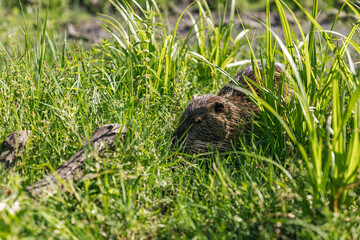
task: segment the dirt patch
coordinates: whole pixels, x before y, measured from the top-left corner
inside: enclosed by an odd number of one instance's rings
[[[67,34],[69,39],[81,39],[92,43],[99,44],[101,43],[101,39],[109,39],[111,35],[101,26],[101,22],[97,20],[90,20],[92,21],[88,21],[77,24],[70,22],[66,24]]]
[[[109,39],[111,36],[101,24],[104,23],[100,20],[96,19],[97,20],[90,20],[76,24],[72,22],[68,22],[66,26],[68,37],[71,39],[80,39],[97,44],[101,43],[101,39]],[[265,27],[261,24],[266,22],[266,12],[250,12],[241,14],[242,22],[239,18],[235,18],[234,31],[232,31],[236,34],[243,31],[243,25],[247,29],[255,30],[261,34],[265,31]],[[339,17],[339,20],[334,31],[344,35],[347,35],[353,24],[357,19],[355,15],[342,12]],[[319,24],[323,27],[324,30],[330,30],[333,22],[337,13],[336,8],[328,11],[320,13],[318,19]],[[187,5],[183,3],[181,5],[171,7],[171,14],[164,15],[164,19],[169,21],[171,29],[174,29],[178,18]],[[185,13],[182,18],[178,27],[178,34],[184,38],[187,36],[193,25],[193,23],[188,14]],[[270,17],[272,29],[274,32],[279,34],[280,38],[284,39],[281,21],[279,15],[273,12]],[[293,28],[297,36],[300,37],[300,33],[297,28],[295,20],[292,15],[288,14],[287,19],[289,23]],[[310,21],[307,19],[298,18],[299,21],[304,32],[307,32],[310,26]],[[212,16],[216,26],[219,22],[219,18],[217,12],[214,12]],[[200,15],[196,12],[192,12],[194,19],[198,19]],[[225,19],[225,24],[229,24],[229,19]]]

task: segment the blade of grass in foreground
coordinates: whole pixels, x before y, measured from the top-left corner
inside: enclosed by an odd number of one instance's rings
[[[315,75],[316,75],[317,71],[317,55],[315,41],[315,26],[314,21],[312,21],[310,26],[309,39],[309,50],[311,62],[311,66],[313,70]],[[315,21],[316,21],[318,9],[318,0],[313,0],[312,9],[312,16]]]
[[[359,138],[357,130],[358,126],[358,116],[357,107],[359,96],[359,86],[355,86],[356,81],[352,81],[352,75],[343,58],[349,44],[352,44],[352,38],[358,26],[359,22],[355,23],[349,34],[345,37],[344,44],[338,49],[326,33],[316,21],[315,17],[310,15],[302,6],[296,2],[306,15],[314,27],[318,28],[324,38],[326,43],[326,47],[330,47],[334,54],[335,58],[325,82],[325,87],[320,86],[316,89],[317,85],[313,85],[311,91],[302,91],[301,82],[301,78],[295,77],[300,90],[300,95],[294,92],[301,104],[308,132],[310,161],[310,165],[307,164],[308,172],[310,179],[313,179],[313,194],[316,199],[326,196],[330,192],[330,200],[339,200],[338,193],[340,192],[343,194],[340,200],[343,204],[346,198],[347,192],[342,190],[344,186],[354,180],[356,175],[356,170],[360,163],[359,154],[354,152],[354,149],[359,147]],[[328,95],[332,96],[332,111],[330,119],[333,128],[327,127],[326,139],[333,135],[333,138],[331,142],[324,138],[321,132],[317,130],[319,123],[306,99],[312,99],[310,103],[315,104],[324,100]],[[315,50],[315,39],[313,39],[307,48],[305,40],[303,46],[305,55],[308,49],[310,54],[302,56],[303,61],[305,61],[307,68],[307,83],[311,78],[309,64],[318,61],[314,56]],[[351,126],[349,119],[353,117],[353,130],[350,139],[347,135],[345,126]],[[291,65],[293,56],[284,48],[280,40],[279,44]],[[345,85],[340,85],[339,77],[345,76],[346,80]],[[349,98],[344,97],[346,92],[350,94]],[[321,89],[321,94],[313,95]],[[303,152],[303,158],[306,159],[306,152]],[[298,24],[300,31],[302,32],[300,24]],[[279,3],[277,8],[282,8]],[[312,13],[316,12],[315,8]]]

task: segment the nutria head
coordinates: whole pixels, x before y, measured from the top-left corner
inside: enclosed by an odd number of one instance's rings
[[[181,143],[184,147],[184,151],[190,153],[199,153],[217,150],[222,152],[232,150],[232,141],[239,138],[241,135],[245,134],[251,123],[253,118],[260,114],[260,110],[256,104],[244,93],[233,88],[233,83],[231,82],[222,88],[217,96],[213,95],[206,95],[194,98],[190,103],[181,117],[179,126],[175,132],[172,139],[173,143]],[[258,96],[261,96],[260,90],[252,84],[249,85],[248,81],[243,77],[245,76],[255,82],[257,81],[252,65],[250,65],[235,76],[235,80],[249,90],[255,91]],[[276,63],[275,68],[274,86],[277,90],[279,83],[280,75],[283,71],[283,66]],[[290,96],[290,100],[293,94],[292,87],[288,88],[285,81],[284,88],[284,96]],[[259,67],[261,67],[261,62],[258,62]],[[260,76],[263,76],[260,68]]]
[[[180,119],[180,124],[173,136],[172,140],[173,144],[177,142],[184,146],[185,152],[192,153],[199,153],[217,150],[221,152],[231,150],[232,148],[231,142],[240,135],[242,129],[238,126],[243,125],[244,120],[240,115],[241,110],[227,98],[222,96],[208,95],[203,95],[205,96],[196,97],[190,102]]]

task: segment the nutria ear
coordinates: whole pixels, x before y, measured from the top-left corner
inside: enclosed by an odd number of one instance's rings
[[[192,100],[196,99],[198,96],[199,95],[195,94],[192,96]]]
[[[219,113],[224,111],[224,103],[220,102],[217,102],[213,103],[212,107],[216,113]]]

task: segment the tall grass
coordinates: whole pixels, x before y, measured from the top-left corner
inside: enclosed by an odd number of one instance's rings
[[[287,73],[294,87],[294,96],[296,103],[287,115],[286,123],[271,105],[262,101],[262,105],[278,118],[289,136],[298,149],[306,165],[307,175],[312,187],[311,193],[317,201],[322,201],[324,205],[329,200],[334,210],[338,211],[338,204],[350,204],[353,200],[349,195],[348,189],[358,186],[358,170],[360,166],[359,143],[359,86],[359,81],[351,70],[353,66],[352,58],[345,55],[346,50],[349,54],[349,43],[359,54],[358,47],[352,40],[354,33],[358,27],[358,23],[354,24],[348,35],[343,37],[341,45],[337,44],[321,27],[316,21],[318,1],[314,1],[312,15],[298,3],[294,1],[311,22],[310,32],[306,38],[304,32],[295,15],[286,4],[276,1],[285,35],[285,43],[272,32],[278,42],[283,54],[284,61],[287,62]],[[298,30],[301,34],[301,40],[294,39],[287,21],[283,5],[296,20]],[[326,61],[329,69],[325,70],[326,74],[319,72],[319,66],[323,66]],[[358,13],[351,3],[346,2],[354,12]],[[322,38],[316,38],[315,27]],[[329,55],[334,56],[331,62],[326,60]],[[271,48],[267,50],[267,56],[273,52]],[[271,41],[269,36],[266,41]]]
[[[120,68],[123,66],[132,66],[125,77],[134,81],[128,86],[131,94],[138,97],[146,93],[155,93],[159,96],[172,91],[174,86],[172,82],[178,77],[176,73],[182,69],[185,62],[185,57],[183,47],[176,41],[176,32],[179,22],[177,22],[172,35],[165,25],[159,10],[155,4],[147,3],[145,10],[134,1],[143,15],[141,16],[137,15],[129,4],[125,5],[111,1],[123,19],[119,21],[109,16],[104,15],[103,20],[114,28],[108,28],[113,37],[116,39],[115,46],[110,48],[113,50],[111,56],[116,68]]]
[[[308,179],[312,187],[311,194],[315,200],[324,205],[329,203],[337,213],[339,204],[352,204],[354,199],[348,195],[350,189],[357,187],[360,183],[358,179],[360,163],[360,154],[357,149],[359,145],[359,88],[359,81],[355,76],[355,72],[350,71],[354,65],[348,49],[349,44],[359,53],[357,44],[352,39],[358,26],[358,22],[354,24],[348,35],[343,37],[341,46],[328,35],[316,21],[318,1],[313,2],[312,15],[296,1],[295,2],[311,22],[310,31],[306,37],[302,28],[293,12],[284,2],[275,1],[278,9],[284,32],[285,43],[271,30],[270,15],[270,5],[268,0],[267,8],[266,39],[266,50],[264,58],[266,73],[258,83],[264,82],[269,90],[274,91],[274,62],[276,49],[278,45],[282,52],[279,56],[285,64],[286,77],[291,81],[295,101],[281,102],[283,88],[279,88],[279,93],[270,96],[266,91],[262,91],[262,98],[252,95],[259,105],[265,107],[262,118],[266,129],[271,129],[265,133],[273,132],[274,147],[287,148],[286,138],[276,137],[282,135],[281,131],[285,130],[290,139],[297,147],[305,164]],[[298,30],[301,35],[301,39],[297,39],[293,34],[287,19],[283,6],[287,9],[296,21]],[[329,55],[334,56],[332,62],[328,63],[328,70],[320,74],[319,65],[324,67]],[[358,15],[356,8],[350,2],[345,3]],[[324,39],[317,39],[316,34],[317,30]],[[285,85],[284,79],[280,79],[279,87]],[[334,30],[330,33],[339,35]],[[253,64],[257,67],[255,58]],[[306,192],[303,197],[306,202]],[[251,49],[253,59],[255,55]],[[252,48],[248,39],[249,48]],[[271,41],[274,36],[275,42]],[[336,23],[336,17],[333,27]]]
[[[265,33],[263,37],[252,38],[251,30],[234,33],[237,19],[241,20],[232,1],[227,2],[217,11],[220,21],[218,26],[206,1],[198,1],[186,9],[171,28],[154,0],[144,5],[115,1],[116,16],[100,15],[113,38],[87,49],[80,42],[64,39],[59,40],[49,31],[51,16],[37,18],[37,33],[33,35],[28,24],[24,29],[25,41],[15,39],[11,49],[1,44],[0,89],[0,134],[2,139],[11,132],[23,129],[33,130],[33,136],[23,157],[15,166],[13,172],[3,171],[0,177],[0,238],[69,238],[73,239],[96,238],[186,238],[215,239],[332,238],[359,238],[358,161],[359,121],[359,79],[352,57],[359,48],[351,39],[356,29],[356,24],[341,43],[332,38],[339,35],[334,31],[322,31],[313,14],[320,11],[307,11],[299,6],[316,30],[308,33],[297,24],[300,37],[295,36],[284,12],[295,15],[282,1],[275,1],[283,25],[285,41],[271,30],[271,2],[267,0],[267,20],[264,24]],[[240,68],[244,61],[256,65],[258,60],[262,61],[263,78],[258,74],[257,85],[262,92],[259,96],[242,88],[261,107],[262,113],[254,124],[251,138],[240,137],[238,147],[232,153],[207,155],[200,157],[183,155],[171,147],[171,136],[180,115],[194,94],[216,93]],[[61,193],[35,201],[24,192],[25,187],[49,173],[77,151],[82,144],[97,127],[110,122],[126,123],[128,131],[123,141],[118,143],[115,152],[98,161],[89,158],[84,169],[93,179],[67,183],[72,193]],[[280,86],[291,83],[294,93],[292,98],[283,99],[283,88],[274,86],[274,62],[283,62],[285,76],[280,77]],[[187,15],[194,25],[186,36],[180,38],[178,30]],[[198,18],[192,13],[192,21],[188,11],[194,7],[200,12]],[[347,2],[346,9],[353,9],[352,5]],[[318,67],[316,75],[312,63]],[[338,212],[335,218],[332,209]]]
[[[317,201],[325,203],[330,200],[334,210],[338,210],[338,202],[350,204],[351,200],[347,196],[349,186],[357,186],[357,178],[360,161],[357,149],[359,143],[358,126],[358,101],[359,97],[358,82],[349,70],[353,64],[351,58],[344,60],[349,43],[357,50],[357,45],[351,40],[358,26],[355,24],[340,46],[321,27],[316,21],[318,10],[318,1],[314,1],[311,15],[299,3],[295,2],[311,23],[310,31],[306,37],[295,15],[286,4],[275,0],[284,29],[285,43],[270,29],[270,5],[268,0],[267,8],[266,43],[265,59],[267,63],[264,83],[274,92],[273,80],[274,72],[273,67],[276,49],[278,45],[282,52],[281,56],[286,66],[286,72],[293,88],[294,100],[287,105],[281,101],[276,101],[282,92],[275,96],[270,96],[263,91],[263,100],[256,98],[267,111],[262,118],[266,126],[273,129],[274,136],[280,135],[284,128],[292,142],[296,145],[306,166],[307,174],[312,187],[311,193]],[[230,16],[228,25],[223,25],[225,17],[220,15],[220,23],[218,28],[214,26],[210,10],[206,2],[197,1],[200,18],[196,21],[189,12],[194,25],[193,29],[196,40],[196,48],[190,54],[200,59],[210,67],[215,67],[211,71],[224,69],[232,61],[237,48],[229,48],[235,13],[234,1],[230,2]],[[161,51],[154,43],[154,49],[160,56],[160,60],[150,61],[158,66],[155,84],[150,81],[149,85],[156,89],[161,85],[167,92],[169,77],[167,70],[170,62],[174,63],[176,59],[168,59],[169,54],[164,54],[166,44],[173,41],[175,33],[162,40],[164,45]],[[137,16],[126,15],[126,10],[121,5],[117,5],[120,12],[134,28],[133,34],[144,31],[141,25],[135,23]],[[296,19],[298,31],[302,34],[299,40],[293,35],[285,13],[285,9]],[[329,55],[334,56],[333,61],[329,63],[327,74],[318,74],[319,66],[323,66]],[[286,137],[274,141],[276,147],[287,148]],[[199,79],[204,75],[208,77],[209,73],[200,64]],[[163,56],[166,56],[164,76],[160,75]],[[150,43],[154,36],[135,41],[138,46],[149,38]],[[339,84],[339,78],[345,77],[345,84]],[[351,9],[358,15],[358,11],[347,2]],[[181,49],[176,49],[176,52],[187,54]],[[123,31],[118,28],[122,36],[127,36]],[[322,39],[315,37],[318,31]],[[179,57],[185,60],[185,54]],[[280,82],[281,87],[287,83]],[[155,67],[149,66],[150,71]],[[286,119],[279,117],[286,115]],[[169,47],[170,51],[175,49]]]

